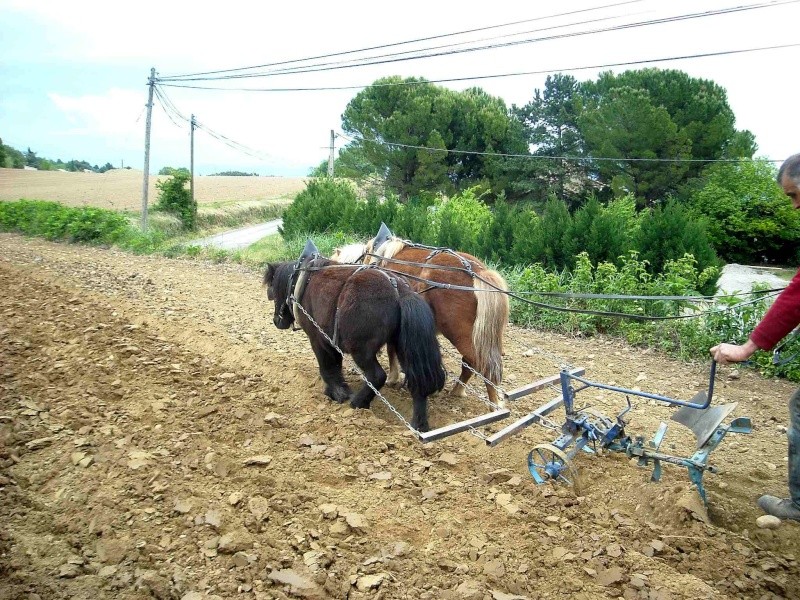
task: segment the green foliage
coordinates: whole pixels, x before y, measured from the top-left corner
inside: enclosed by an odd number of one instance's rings
[[[190,177],[186,174],[177,172],[170,178],[156,183],[159,193],[158,200],[152,207],[154,211],[162,211],[178,217],[182,222],[184,229],[191,230],[196,229],[197,211],[197,203],[192,199],[190,190],[186,186]]]
[[[654,104],[646,91],[627,87],[615,87],[579,116],[578,122],[584,137],[587,149],[593,155],[605,158],[636,159],[686,159],[691,157],[691,142],[686,133],[680,131],[664,107]],[[656,200],[677,189],[688,171],[688,162],[649,162],[611,161],[603,160],[596,163],[594,168],[602,180],[620,195],[630,193],[648,200]]]
[[[697,261],[700,270],[721,265],[706,232],[706,220],[689,215],[685,207],[676,201],[670,201],[663,208],[658,206],[642,215],[638,232],[636,236],[636,246],[642,258],[650,264],[653,272],[661,272],[670,261],[678,259],[686,254],[691,254]],[[714,282],[710,282],[705,292],[712,293]]]
[[[185,176],[187,179],[191,177],[191,174],[188,168],[184,167],[175,168],[166,166],[159,170],[158,175],[163,176]]]
[[[258,173],[253,172],[251,173],[234,170],[232,171],[224,171],[212,174],[211,176],[252,176],[257,177]],[[159,174],[163,174],[160,171]]]
[[[539,260],[548,268],[560,270],[572,264],[575,252],[575,241],[571,234],[573,230],[573,219],[564,202],[555,197],[551,197],[546,204],[541,219],[541,237],[543,244],[543,255]]]
[[[387,188],[397,194],[401,202],[406,202],[409,198],[429,194],[451,194],[487,180],[494,182],[509,175],[502,167],[503,160],[491,156],[463,153],[467,151],[487,153],[523,153],[527,150],[521,125],[509,117],[504,102],[477,88],[457,92],[431,84],[423,79],[390,77],[378,81],[358,94],[344,110],[342,125],[344,131],[358,138],[347,147],[356,159],[354,166],[372,165],[368,169],[383,179]],[[463,152],[451,153],[447,149],[456,149]]]
[[[481,253],[483,244],[492,219],[492,213],[476,194],[477,188],[469,188],[462,193],[441,203],[439,211],[439,229],[437,241],[437,245],[444,247],[457,249],[474,255]]]
[[[691,255],[667,262],[663,271],[656,275],[650,273],[647,262],[641,260],[634,251],[623,258],[619,267],[611,263],[601,262],[593,266],[586,252],[582,252],[576,258],[575,266],[570,275],[565,271],[548,271],[540,263],[504,271],[509,287],[521,296],[542,303],[569,309],[624,313],[656,317],[677,316],[690,307],[688,303],[665,301],[636,301],[613,299],[563,299],[544,297],[538,294],[545,292],[641,296],[672,295],[696,296],[719,272],[713,268],[700,271]],[[665,348],[674,350],[675,333],[681,327],[677,321],[634,321],[621,318],[560,311],[511,299],[511,321],[517,324],[586,335],[598,333],[612,333],[625,336],[633,344],[648,340]],[[696,342],[692,352],[707,352],[710,345],[702,348]],[[663,340],[657,336],[671,333]]]
[[[322,178],[309,180],[306,185],[306,189],[300,192],[284,214],[281,232],[284,237],[291,237],[297,235],[311,233],[320,233],[337,230],[346,231],[352,231],[350,224],[346,222],[345,215],[353,215],[357,201],[355,189],[349,181],[333,179]]]
[[[4,163],[0,163],[0,166],[9,168],[22,169],[25,164],[24,155],[19,150],[3,144],[3,150],[5,153],[5,159]]]
[[[68,207],[55,202],[21,200],[14,202],[0,202],[0,230],[17,232],[33,236],[40,236],[50,240],[61,240],[97,244],[111,244],[119,242],[131,234],[131,228],[125,216],[113,211],[91,207]]]
[[[514,216],[513,235],[513,242],[511,252],[511,264],[518,265],[525,265],[542,262],[545,256],[545,244],[542,220],[531,207],[521,207]]]
[[[514,240],[514,233],[515,217],[519,211],[513,208],[506,200],[504,194],[500,194],[494,204],[490,221],[480,242],[480,254],[494,262],[510,264],[512,260],[512,252]]]
[[[546,161],[527,161],[530,167],[523,176],[531,185],[531,191],[536,190],[540,197],[546,197],[550,193],[555,193],[563,201],[567,201],[567,184],[571,179],[583,178],[582,164],[576,161],[566,161],[560,158],[565,156],[578,157],[583,154],[583,139],[578,127],[578,117],[582,110],[584,101],[577,80],[571,75],[558,74],[547,77],[544,90],[535,89],[532,101],[520,108],[512,106],[512,112],[522,123],[530,144],[536,148],[532,154],[554,158]]]
[[[705,183],[691,195],[691,204],[694,209],[708,218],[709,237],[722,257],[731,262],[757,263],[767,260],[793,264],[798,258],[797,254],[800,237],[800,216],[792,207],[775,181],[776,169],[767,161],[755,161],[730,164],[716,164],[706,171]]]
[[[383,221],[391,227],[394,234],[402,238],[428,245],[436,245],[439,236],[440,210],[440,202],[429,197],[410,198],[407,203],[400,206],[394,219],[390,221]],[[373,237],[377,231],[377,227],[368,233]]]
[[[29,146],[24,155],[25,161],[25,166],[33,167],[38,169],[40,159],[36,155],[34,151],[33,152]]]

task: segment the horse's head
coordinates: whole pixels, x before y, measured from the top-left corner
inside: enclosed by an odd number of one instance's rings
[[[274,302],[274,310],[273,323],[279,329],[288,329],[294,321],[294,314],[291,306],[292,282],[296,266],[291,262],[268,264],[264,277],[263,283],[267,288],[267,297]]]

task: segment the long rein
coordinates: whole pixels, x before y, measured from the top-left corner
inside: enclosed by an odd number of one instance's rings
[[[597,299],[663,301],[706,302],[718,298],[728,298],[740,295],[761,294],[754,299],[718,309],[711,309],[686,315],[656,316],[637,315],[630,313],[561,307],[524,298],[520,293],[502,289],[476,272],[469,261],[458,255],[465,267],[420,263],[385,257],[367,252],[363,256],[378,259],[386,263],[445,271],[462,272],[483,282],[492,289],[486,289],[439,282],[413,275],[380,264],[357,265],[361,268],[373,268],[400,276],[425,284],[427,288],[422,293],[435,289],[443,289],[470,292],[497,293],[505,294],[523,303],[540,308],[572,313],[611,317],[625,318],[638,321],[658,321],[697,318],[707,315],[718,314],[759,302],[766,298],[775,296],[784,288],[777,288],[759,292],[750,292],[734,295],[698,296],[643,296],[592,294],[579,294],[552,292],[525,292],[526,294],[573,299]],[[315,271],[333,268],[354,268],[354,264],[331,264],[318,267],[298,267],[297,270]],[[428,249],[456,254],[453,250],[421,246],[416,246]]]

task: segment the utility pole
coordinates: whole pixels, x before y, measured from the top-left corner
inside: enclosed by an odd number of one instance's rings
[[[327,175],[331,179],[334,175],[334,141],[335,137],[334,130],[330,130],[330,142],[329,155]]]
[[[195,198],[194,195],[194,133],[196,126],[195,117],[192,113],[190,123],[190,191],[190,196],[193,203]]]
[[[150,76],[148,82],[149,90],[148,97],[146,123],[144,164],[141,224],[142,231],[146,233],[148,225],[148,202],[149,180],[150,142],[151,133],[152,113],[155,78],[155,68],[151,68]]]

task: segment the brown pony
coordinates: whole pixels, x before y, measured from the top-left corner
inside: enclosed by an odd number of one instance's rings
[[[412,290],[405,278],[376,268],[338,265],[327,259],[317,258],[300,266],[292,261],[268,265],[264,277],[269,299],[274,301],[274,325],[280,329],[288,329],[295,321],[306,334],[316,357],[327,396],[339,403],[349,399],[353,408],[369,408],[375,394],[386,382],[387,376],[375,356],[385,344],[389,355],[399,362],[406,374],[406,384],[413,397],[413,411],[411,426],[418,431],[428,431],[427,397],[445,387],[445,376],[432,312],[424,300]],[[336,347],[351,356],[373,388],[365,384],[354,395],[344,380],[342,370],[343,357]]]
[[[495,385],[501,385],[503,372],[503,338],[509,315],[509,302],[506,293],[507,285],[502,276],[471,255],[446,249],[422,247],[389,235],[388,239],[380,235],[368,242],[365,249],[365,262],[377,264],[392,271],[408,275],[411,284],[426,300],[433,311],[438,331],[448,339],[462,355],[462,360]],[[453,393],[462,396],[466,394],[465,386],[473,372],[463,364],[459,380],[453,388]],[[489,400],[501,406],[505,403],[499,398],[493,385],[486,383]],[[472,288],[476,291],[467,291],[436,286],[437,283]],[[390,368],[390,382],[399,375],[395,363]]]

